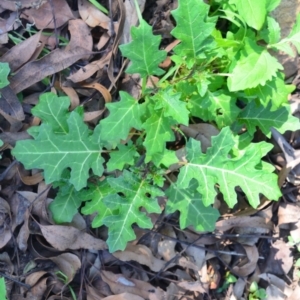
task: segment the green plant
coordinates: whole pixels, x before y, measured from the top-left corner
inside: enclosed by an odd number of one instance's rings
[[[259,288],[257,282],[253,281],[251,284],[249,289],[249,293],[248,300],[262,300],[267,299],[267,295],[265,289],[261,288]]]
[[[7,63],[2,63],[1,61],[0,66],[0,89],[4,88],[5,86],[9,85],[8,76],[10,72],[9,64]],[[1,97],[1,93],[0,95]]]
[[[5,280],[2,276],[0,279],[0,300],[7,300],[7,296],[6,287]]]
[[[69,113],[70,99],[48,93],[41,96],[39,103],[31,112],[42,120],[41,126],[29,128],[33,140],[19,141],[12,153],[27,168],[43,168],[46,182],[53,183],[60,191],[50,207],[54,218],[58,223],[70,222],[80,206],[84,203],[81,213],[86,214],[98,213],[91,224],[94,228],[105,224],[108,228],[109,236],[107,241],[110,251],[123,250],[128,242],[136,237],[131,226],[135,223],[142,228],[152,228],[151,220],[142,208],[149,213],[161,213],[161,208],[156,199],[160,196],[167,196],[166,214],[180,210],[180,228],[192,225],[198,231],[213,230],[219,214],[217,210],[211,206],[217,193],[221,192],[226,203],[232,208],[237,202],[236,187],[240,187],[253,207],[259,205],[260,193],[276,201],[281,195],[273,167],[261,159],[274,147],[266,142],[254,142],[254,135],[258,128],[269,138],[271,134],[270,128],[275,127],[281,134],[288,129],[299,128],[299,121],[291,115],[286,96],[295,88],[285,84],[281,64],[269,53],[269,49],[279,49],[290,53],[290,41],[297,47],[300,40],[300,16],[288,38],[280,40],[279,24],[267,14],[276,7],[271,0],[260,1],[222,0],[211,1],[210,6],[199,0],[179,0],[179,7],[172,12],[177,27],[170,33],[181,42],[174,49],[171,58],[173,66],[166,72],[158,66],[168,54],[159,48],[162,37],[152,35],[152,29],[138,12],[140,25],[131,29],[132,43],[120,46],[122,54],[132,61],[126,72],[140,74],[142,81],[142,94],[138,100],[124,92],[120,91],[120,101],[106,104],[110,114],[92,130],[83,122],[83,111],[81,106]],[[180,124],[187,125],[200,120],[214,124],[220,131],[219,135],[212,137],[212,146],[203,154],[200,142],[191,138],[186,141],[184,160],[178,160],[173,142],[176,132],[181,135]],[[154,75],[160,76],[158,83],[151,88],[145,85]],[[170,166],[178,163],[178,176],[168,176]],[[226,20],[225,27],[219,28],[217,22],[221,18]],[[123,171],[119,177],[109,175],[116,170]],[[248,8],[251,3],[255,3],[255,11]],[[165,191],[164,183],[169,186]]]
[[[69,281],[69,279],[67,275],[60,271],[56,271],[55,273],[58,279],[62,281],[66,286],[68,286],[69,289],[73,300],[76,300],[77,298],[73,289],[68,283]]]
[[[225,275],[225,278],[223,284],[220,288],[217,289],[217,293],[221,293],[228,289],[229,286],[234,283],[237,282],[237,278],[232,274],[228,271],[227,271]]]

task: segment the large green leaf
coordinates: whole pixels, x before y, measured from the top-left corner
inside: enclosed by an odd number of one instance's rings
[[[60,133],[65,134],[68,132],[68,128],[67,119],[69,115],[69,111],[68,109],[70,105],[70,101],[69,97],[59,97],[53,93],[44,93],[39,97],[39,102],[32,110],[32,114],[40,118],[44,124],[48,124],[51,126],[54,133]]]
[[[103,172],[103,165],[104,160],[101,156],[101,149],[99,145],[93,141],[90,131],[83,121],[82,117],[77,111],[73,111],[67,119],[68,127],[68,133],[64,135],[60,134],[55,134],[52,130],[51,124],[43,124],[39,127],[39,131],[34,140],[25,140],[17,142],[16,146],[11,153],[24,164],[25,168],[30,169],[36,168],[43,169],[46,183],[50,183],[60,180],[62,172],[67,168],[71,168],[71,173],[70,182],[74,185],[76,190],[79,190],[86,186],[87,180],[89,177],[89,171],[91,168],[96,175],[101,176]]]
[[[115,147],[119,143],[121,139],[126,139],[129,133],[131,128],[134,128],[140,130],[142,126],[141,118],[143,114],[143,105],[140,105],[137,100],[132,97],[126,92],[120,92],[120,96],[121,98],[119,102],[109,103],[105,105],[109,109],[110,113],[108,117],[101,121],[99,125],[95,128],[94,135],[97,142],[106,142],[110,144]]]
[[[263,194],[273,200],[277,200],[281,194],[277,184],[277,176],[265,170],[260,169],[261,159],[264,154],[265,148],[262,149],[261,143],[257,144],[251,144],[240,152],[240,156],[231,158],[230,151],[235,146],[235,141],[229,127],[224,127],[218,136],[212,137],[212,147],[207,149],[206,154],[201,153],[200,144],[197,140],[190,139],[187,145],[187,163],[180,169],[177,184],[181,189],[187,189],[192,179],[196,179],[198,183],[197,191],[202,195],[204,205],[207,206],[213,203],[216,194],[215,185],[218,184],[225,200],[231,208],[236,204],[237,200],[235,189],[238,185],[243,190],[247,197],[250,204],[255,208],[259,203],[259,194]]]
[[[141,178],[128,171],[124,170],[123,175],[117,178],[108,178],[108,181],[111,187],[119,193],[121,193],[126,197],[123,197],[118,194],[112,194],[105,197],[104,200],[105,205],[109,208],[118,210],[117,214],[109,216],[107,216],[103,219],[103,223],[109,228],[109,239],[106,241],[109,247],[110,253],[119,250],[124,250],[128,241],[135,239],[135,234],[131,226],[135,223],[141,228],[152,228],[153,226],[150,218],[140,209],[144,207],[148,213],[160,213],[161,211],[160,207],[157,202],[156,197],[165,195],[162,191],[154,186],[151,182],[148,182],[145,178]]]
[[[175,54],[185,58],[189,61],[191,60],[194,61],[204,48],[208,48],[213,45],[213,41],[210,37],[213,30],[215,26],[215,20],[208,18],[209,6],[202,1],[204,0],[179,0],[177,9],[171,12],[176,22],[176,27],[170,32],[173,36],[182,42],[177,46],[174,49]]]
[[[176,210],[180,211],[180,217],[179,221],[181,230],[191,225],[198,231],[213,231],[215,228],[215,223],[219,216],[218,210],[210,206],[206,207],[203,203],[201,194],[197,193],[197,185],[198,185],[196,180],[192,180],[188,188],[186,189],[182,189],[176,184],[172,184],[166,192],[168,199],[166,210],[166,214],[171,213],[176,211]]]
[[[231,2],[235,4],[239,13],[239,14],[246,22],[249,26],[255,28],[253,29],[259,30],[261,29],[264,23],[266,16],[267,12],[266,8],[267,4],[267,0],[232,0]]]
[[[128,44],[122,45],[119,47],[122,53],[122,55],[130,59],[131,65],[127,68],[126,72],[131,74],[138,73],[144,78],[151,75],[162,75],[165,71],[157,66],[165,59],[167,54],[166,51],[159,50],[161,39],[161,35],[153,35],[152,31],[152,27],[149,25],[140,17],[139,19],[140,23],[139,27],[131,27],[131,31],[132,41]]]
[[[247,38],[245,44],[245,48],[240,53],[240,57],[238,61],[234,63],[234,67],[232,71],[228,78],[228,87],[230,91],[235,91],[244,90],[249,88],[253,88],[259,85],[263,85],[274,76],[276,76],[276,71],[283,69],[282,65],[279,63],[275,57],[271,56],[267,50],[257,45],[249,38]]]
[[[296,130],[300,129],[299,119],[293,116],[290,111],[290,105],[288,104],[281,107],[274,111],[271,111],[271,104],[270,101],[266,108],[261,105],[257,105],[252,100],[240,114],[238,117],[239,123],[245,124],[249,134],[253,136],[256,131],[256,127],[259,127],[263,133],[270,137],[271,133],[270,129],[273,127],[277,129],[281,134],[288,130],[296,131]]]

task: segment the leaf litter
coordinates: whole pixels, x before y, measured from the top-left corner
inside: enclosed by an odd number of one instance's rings
[[[300,240],[299,187],[300,182],[299,153],[300,140],[298,131],[284,134],[283,128],[292,128],[296,119],[280,124],[282,131],[272,130],[274,148],[268,158],[279,171],[284,200],[277,203],[266,202],[256,209],[249,209],[242,194],[238,194],[238,204],[232,209],[225,205],[219,195],[215,196],[215,205],[219,210],[222,218],[217,222],[215,231],[200,234],[192,227],[183,231],[178,228],[178,214],[174,213],[165,218],[155,211],[148,215],[156,222],[153,230],[143,230],[133,226],[137,239],[127,244],[126,250],[109,253],[106,246],[107,232],[105,226],[95,230],[91,230],[92,219],[75,212],[71,217],[70,223],[57,225],[52,218],[48,207],[57,201],[56,189],[46,185],[48,175],[35,170],[27,171],[19,163],[15,163],[6,150],[14,147],[16,141],[30,138],[25,130],[38,124],[39,119],[31,115],[31,109],[36,103],[39,95],[50,89],[57,94],[65,93],[71,98],[71,111],[85,107],[85,121],[94,126],[107,113],[103,105],[112,101],[119,82],[132,96],[140,92],[139,79],[126,75],[134,83],[121,79],[126,63],[121,58],[118,49],[119,44],[132,42],[128,29],[138,23],[132,1],[113,1],[111,15],[105,15],[88,1],[47,0],[29,1],[3,1],[0,5],[0,11],[3,15],[0,24],[0,61],[9,63],[13,75],[10,79],[10,86],[2,89],[0,102],[2,151],[1,167],[0,230],[0,275],[5,278],[9,299],[75,299],[114,299],[207,299],[205,293],[212,299],[246,299],[250,283],[255,281],[265,288],[269,299],[299,299],[299,266],[296,262],[300,252]],[[148,18],[155,31],[161,34],[170,49],[176,46],[176,41],[168,41],[173,26],[169,11],[176,8],[176,1],[160,0],[156,1],[139,1],[140,9],[153,12]],[[186,135],[201,141],[202,152],[211,146],[218,131],[209,124],[198,123],[181,125],[181,129]],[[299,99],[296,92],[292,97],[291,106],[295,116],[299,118]],[[183,199],[192,202],[197,195],[188,193],[188,188],[192,188],[193,182],[187,182]],[[230,284],[221,292],[229,272],[238,279]],[[259,111],[252,109],[260,127],[268,126],[268,120],[259,120]],[[18,101],[19,92],[23,92],[24,101]],[[243,84],[237,74],[232,80]],[[259,59],[267,53],[259,53],[255,59]],[[245,122],[252,116],[244,115]],[[162,51],[160,60],[167,55]],[[206,218],[219,218],[211,214]],[[200,43],[207,36],[200,36]],[[80,187],[82,178],[76,182]],[[163,64],[159,68],[169,68]]]

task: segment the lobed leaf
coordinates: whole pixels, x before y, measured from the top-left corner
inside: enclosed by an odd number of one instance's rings
[[[137,100],[132,97],[126,92],[120,92],[120,96],[121,98],[119,102],[105,104],[110,111],[110,115],[106,118],[100,122],[100,123],[95,129],[94,133],[95,141],[99,143],[102,142],[106,142],[110,144],[115,147],[123,138],[124,141],[127,137],[132,127],[138,130],[142,128],[141,118],[143,114],[143,105],[140,105]]]
[[[53,93],[45,93],[40,96],[38,104],[31,110],[32,114],[40,118],[44,124],[49,124],[52,128],[53,132],[57,134],[59,133],[64,134],[68,134],[68,127],[67,120],[70,114],[69,112],[70,100],[67,96],[63,97],[59,97]]]
[[[177,184],[172,184],[166,192],[168,199],[166,210],[166,214],[172,213],[178,210],[180,213],[180,218],[179,220],[181,229],[187,228],[189,225],[193,226],[195,230],[200,231],[213,231],[215,228],[215,224],[219,216],[218,210],[210,206],[204,206],[201,194],[197,190],[197,185],[198,185],[196,180],[192,180],[188,188],[184,189],[180,188]]]
[[[131,60],[131,65],[127,68],[126,72],[130,74],[136,73],[140,74],[142,78],[152,75],[162,75],[165,71],[157,66],[165,59],[167,54],[166,51],[159,50],[161,40],[161,36],[157,35],[153,35],[152,31],[152,27],[146,23],[143,19],[140,19],[140,25],[137,27],[132,27],[131,30],[132,42],[124,45],[119,46],[123,56]]]
[[[293,116],[290,111],[290,106],[289,104],[281,106],[281,107],[274,111],[271,110],[271,103],[270,101],[266,108],[261,105],[257,105],[252,100],[240,114],[238,118],[239,123],[245,124],[249,134],[253,137],[257,127],[261,129],[263,133],[269,137],[271,136],[271,127],[276,128],[282,135],[285,131],[290,130],[295,131],[300,129],[299,119]]]
[[[131,167],[134,163],[135,157],[136,157],[140,156],[136,150],[135,144],[134,146],[130,140],[127,145],[118,144],[118,149],[119,150],[110,152],[110,158],[107,164],[107,168],[108,172],[115,171],[113,170],[118,170],[122,171],[125,165],[131,165]]]
[[[171,12],[176,22],[176,27],[170,32],[173,36],[182,42],[174,48],[174,52],[179,56],[184,57],[189,61],[194,61],[201,52],[205,49],[210,48],[213,44],[213,39],[210,37],[215,27],[215,20],[208,17],[209,5],[205,4],[202,0],[178,0],[178,8]]]
[[[135,223],[141,228],[152,228],[153,226],[150,218],[140,209],[144,207],[148,213],[159,213],[162,211],[155,198],[159,196],[163,196],[164,194],[161,190],[157,188],[150,182],[150,183],[144,178],[140,178],[134,174],[124,169],[122,176],[115,178],[108,178],[109,185],[118,193],[122,193],[125,197],[123,197],[118,194],[110,194],[104,198],[104,204],[111,209],[117,210],[117,213],[113,215],[107,216],[103,219],[103,223],[109,228],[109,236],[107,242],[110,252],[113,252],[119,250],[124,250],[128,241],[135,239],[135,234],[131,226]]]
[[[237,200],[235,189],[238,185],[243,190],[247,197],[250,204],[255,208],[259,203],[259,194],[263,194],[273,200],[277,200],[281,194],[277,184],[276,175],[264,170],[259,167],[263,153],[261,144],[251,144],[240,152],[240,156],[231,158],[230,152],[235,144],[234,138],[228,127],[224,127],[218,136],[212,137],[212,147],[208,149],[206,154],[201,153],[199,142],[192,139],[190,139],[187,145],[187,162],[185,166],[180,169],[177,184],[181,189],[187,189],[192,179],[196,179],[198,183],[197,191],[202,195],[204,205],[207,206],[213,203],[216,193],[214,187],[217,183],[227,204],[232,207],[236,204]]]
[[[71,168],[71,174],[70,181],[74,186],[77,191],[86,186],[89,175],[89,171],[91,168],[96,175],[101,176],[103,172],[103,165],[104,160],[101,156],[101,149],[99,145],[92,140],[91,132],[83,121],[82,117],[77,111],[73,111],[67,119],[68,127],[68,133],[64,135],[54,133],[50,124],[43,124],[39,127],[39,131],[34,140],[28,140],[18,141],[12,153],[18,160],[22,162],[27,169],[39,168],[44,170],[44,175],[46,183],[50,183],[60,180],[62,172],[67,168]]]
[[[276,76],[276,72],[283,69],[282,65],[279,63],[275,57],[271,56],[267,50],[255,44],[247,37],[246,45],[245,49],[240,52],[241,57],[235,64],[231,74],[228,78],[228,87],[231,92],[253,88],[259,85],[264,86],[267,81],[272,79],[273,76]]]
[[[117,207],[108,208],[104,203],[104,198],[112,194],[116,193],[114,189],[109,185],[107,180],[104,181],[100,181],[95,184],[89,184],[88,188],[85,192],[83,196],[83,200],[91,200],[86,202],[84,207],[81,210],[82,213],[86,215],[97,213],[92,222],[92,228],[96,228],[104,225],[103,220],[106,216],[115,215],[118,211]]]

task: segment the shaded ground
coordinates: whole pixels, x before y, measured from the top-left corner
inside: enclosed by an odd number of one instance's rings
[[[71,1],[59,0],[47,1],[26,0],[18,8],[13,1],[1,1],[0,6],[1,19],[0,24],[0,61],[9,62],[12,74],[10,86],[2,90],[0,106],[1,138],[5,144],[1,147],[0,234],[0,275],[5,278],[9,299],[85,299],[90,300],[107,299],[248,299],[250,284],[254,281],[276,299],[299,299],[299,282],[300,232],[299,181],[300,171],[295,161],[299,158],[300,132],[287,132],[286,136],[275,135],[273,142],[276,146],[266,159],[275,164],[281,179],[283,198],[275,204],[262,197],[260,207],[252,209],[244,198],[239,199],[239,204],[231,211],[219,197],[215,204],[222,216],[216,225],[216,231],[203,234],[196,233],[191,229],[179,230],[177,214],[166,216],[153,214],[151,218],[155,225],[151,231],[135,228],[137,239],[129,244],[125,251],[111,254],[106,250],[105,241],[108,235],[105,228],[91,229],[91,217],[84,217],[78,213],[70,224],[62,226],[55,225],[47,207],[55,197],[58,190],[44,183],[42,173],[38,170],[28,171],[10,155],[10,151],[15,145],[16,141],[29,138],[26,129],[39,123],[38,118],[32,116],[31,110],[38,102],[39,96],[47,91],[63,93],[71,98],[71,110],[80,105],[85,108],[85,121],[93,128],[105,115],[104,104],[118,99],[118,90],[126,90],[134,96],[140,92],[139,79],[124,74],[127,64],[118,53],[118,44],[130,41],[129,27],[136,24],[137,19],[132,1],[113,1],[110,16],[106,16],[85,0]],[[173,25],[170,10],[176,8],[176,1],[146,1],[144,17],[163,38],[162,47],[169,47],[173,41],[170,35]],[[299,117],[299,100],[296,92],[290,99],[294,114]],[[285,172],[287,161],[294,168],[292,173]],[[294,75],[291,79],[299,88],[298,77]],[[197,124],[188,128],[195,131],[199,130]],[[281,148],[276,145],[281,142],[286,146]],[[22,105],[16,95],[22,98]]]

